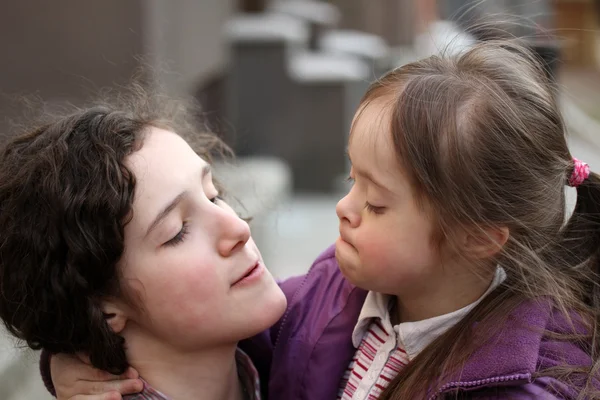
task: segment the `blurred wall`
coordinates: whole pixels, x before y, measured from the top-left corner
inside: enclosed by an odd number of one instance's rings
[[[228,51],[222,33],[224,24],[234,11],[236,2],[232,0],[178,0],[174,1],[154,0],[146,0],[148,17],[145,21],[148,34],[147,51],[158,58],[156,62],[160,65],[166,60],[171,61],[165,65],[175,73],[163,75],[163,79],[167,84],[169,89],[179,93],[192,93],[200,83],[210,79],[221,72],[226,64]]]
[[[143,55],[162,70],[159,75],[171,94],[193,93],[200,82],[223,67],[226,61],[226,50],[221,33],[223,24],[233,10],[233,0],[108,0],[96,1],[62,0],[51,1],[35,0],[2,1],[0,5],[0,46],[2,61],[0,65],[0,127],[2,134],[6,136],[7,118],[21,113],[19,107],[14,101],[14,95],[35,93],[50,102],[66,100],[76,102],[86,97],[97,88],[127,81],[138,65],[134,56]]]

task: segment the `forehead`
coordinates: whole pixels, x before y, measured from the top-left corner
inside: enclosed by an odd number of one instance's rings
[[[360,106],[354,117],[352,124],[348,147],[348,152],[353,164],[358,168],[368,170],[372,173],[388,173],[397,171],[399,167],[392,138],[391,129],[392,104],[388,99],[380,98]]]
[[[207,163],[200,158],[183,138],[171,131],[154,127],[148,127],[146,129],[142,145],[140,149],[129,156],[126,161],[126,165],[131,169],[139,183],[144,183],[149,179],[161,181],[177,181],[177,178],[186,174],[186,169],[201,167]]]
[[[202,170],[207,163],[195,153],[185,140],[173,132],[150,126],[145,133],[141,148],[129,156],[125,163],[134,175],[136,180],[136,188],[133,206],[134,214],[132,224],[139,223],[148,223],[147,219],[153,216],[170,201],[184,191],[189,190],[191,185],[200,182]]]

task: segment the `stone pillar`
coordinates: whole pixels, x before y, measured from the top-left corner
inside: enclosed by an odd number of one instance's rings
[[[241,14],[232,19],[228,24],[226,32],[230,47],[230,72],[226,93],[227,108],[226,119],[232,126],[235,151],[241,155],[277,155],[280,141],[288,127],[290,108],[287,104],[292,85],[287,73],[287,66],[289,54],[294,52],[297,47],[305,47],[308,40],[308,29],[305,23],[294,18],[273,14]]]
[[[293,100],[293,106],[286,145],[287,159],[291,166],[294,174],[294,185],[296,189],[307,191],[332,191],[338,188],[337,180],[347,172],[347,159],[345,153],[352,117],[369,83],[368,79],[369,69],[366,63],[358,58],[346,55],[334,55],[306,53],[297,55],[290,63],[290,74],[295,84],[294,90],[290,95]]]

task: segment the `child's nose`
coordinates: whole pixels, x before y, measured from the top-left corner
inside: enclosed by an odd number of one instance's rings
[[[350,198],[350,194],[348,194],[339,201],[336,206],[336,213],[341,223],[346,222],[352,227],[357,227],[360,223],[360,214],[354,210],[352,206],[352,202]]]

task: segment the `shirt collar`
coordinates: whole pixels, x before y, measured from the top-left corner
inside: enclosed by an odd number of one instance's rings
[[[460,309],[450,313],[420,321],[412,322],[407,322],[392,326],[390,312],[390,307],[393,296],[371,291],[367,295],[352,335],[353,347],[358,348],[373,319],[378,318],[388,334],[395,332],[410,360],[420,353],[425,347],[459,321],[485,297],[502,283],[506,278],[506,274],[503,268],[498,267],[490,285],[484,294],[476,301]]]
[[[237,348],[235,357],[236,359],[238,374],[244,390],[244,398],[250,400],[261,400],[259,375],[249,356],[239,348]],[[145,380],[141,379],[144,385],[142,392],[132,395],[123,397],[127,400],[172,400],[162,393],[150,386]]]

